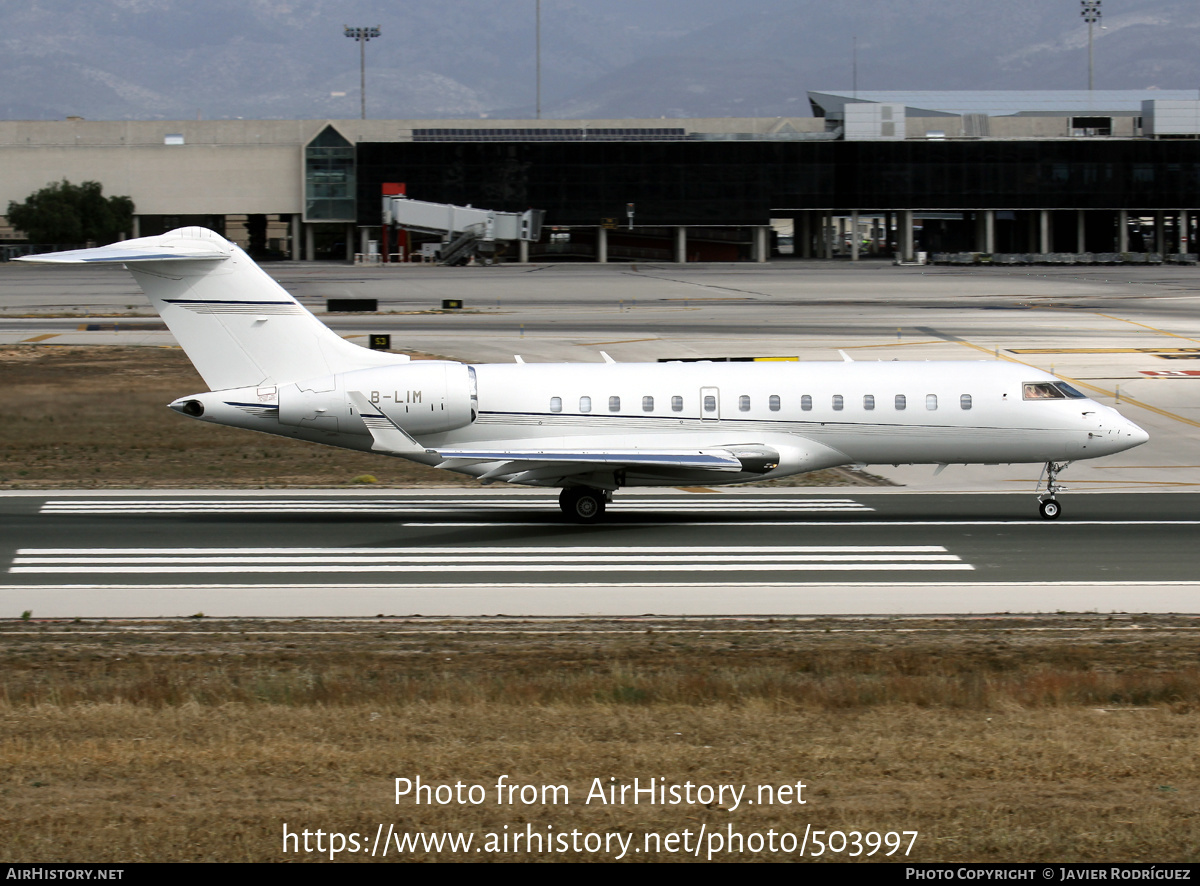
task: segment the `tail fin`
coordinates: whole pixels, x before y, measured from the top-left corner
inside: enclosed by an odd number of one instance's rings
[[[19,260],[49,263],[123,263],[150,300],[211,390],[285,384],[347,371],[408,361],[406,357],[371,351],[349,343],[330,330],[260,268],[240,248],[209,229],[181,228],[159,236],[133,239],[98,248],[29,256]]]

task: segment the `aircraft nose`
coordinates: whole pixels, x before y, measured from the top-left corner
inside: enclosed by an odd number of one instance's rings
[[[1124,448],[1132,448],[1142,444],[1148,442],[1149,436],[1145,430],[1131,421],[1126,420],[1118,432],[1119,439],[1124,444]]]

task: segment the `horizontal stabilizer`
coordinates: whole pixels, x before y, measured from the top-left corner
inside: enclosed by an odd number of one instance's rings
[[[178,240],[163,243],[163,237],[151,237],[125,241],[102,247],[23,256],[14,260],[36,263],[50,263],[73,264],[190,261],[220,261],[230,258],[230,251],[223,251],[215,242],[200,242],[192,240]]]
[[[79,266],[94,264],[124,264],[212,391],[283,385],[363,369],[398,365],[408,358],[356,346],[334,333],[249,258],[238,246],[216,232],[197,227],[185,227],[159,235],[128,240],[93,249],[76,250],[22,257],[24,261]]]

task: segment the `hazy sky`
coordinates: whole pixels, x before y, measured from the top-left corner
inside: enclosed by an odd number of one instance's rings
[[[367,45],[368,113],[372,117],[533,115],[535,90],[535,0],[429,0],[423,3],[303,0],[0,0],[6,24],[0,56],[0,117],[52,119],[75,113],[89,118],[352,117],[359,114],[359,58],[356,44],[342,35],[343,25],[380,25],[383,36]],[[736,6],[716,0],[542,0],[542,75],[544,115],[582,117],[808,114],[805,90],[850,88],[853,44],[857,37],[859,84],[864,89],[1086,88],[1087,36],[1077,0],[891,0],[744,0]],[[1095,41],[1096,88],[1185,88],[1200,84],[1200,5],[1193,0],[1107,0]]]

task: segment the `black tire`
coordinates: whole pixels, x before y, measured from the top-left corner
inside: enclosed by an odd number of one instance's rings
[[[1043,500],[1039,505],[1039,511],[1043,519],[1049,520],[1053,520],[1058,518],[1061,512],[1061,506],[1056,500],[1051,499]]]
[[[559,498],[560,507],[567,518],[574,522],[584,524],[597,522],[602,518],[605,508],[606,500],[604,494],[597,490],[585,487],[569,487],[563,489]]]

